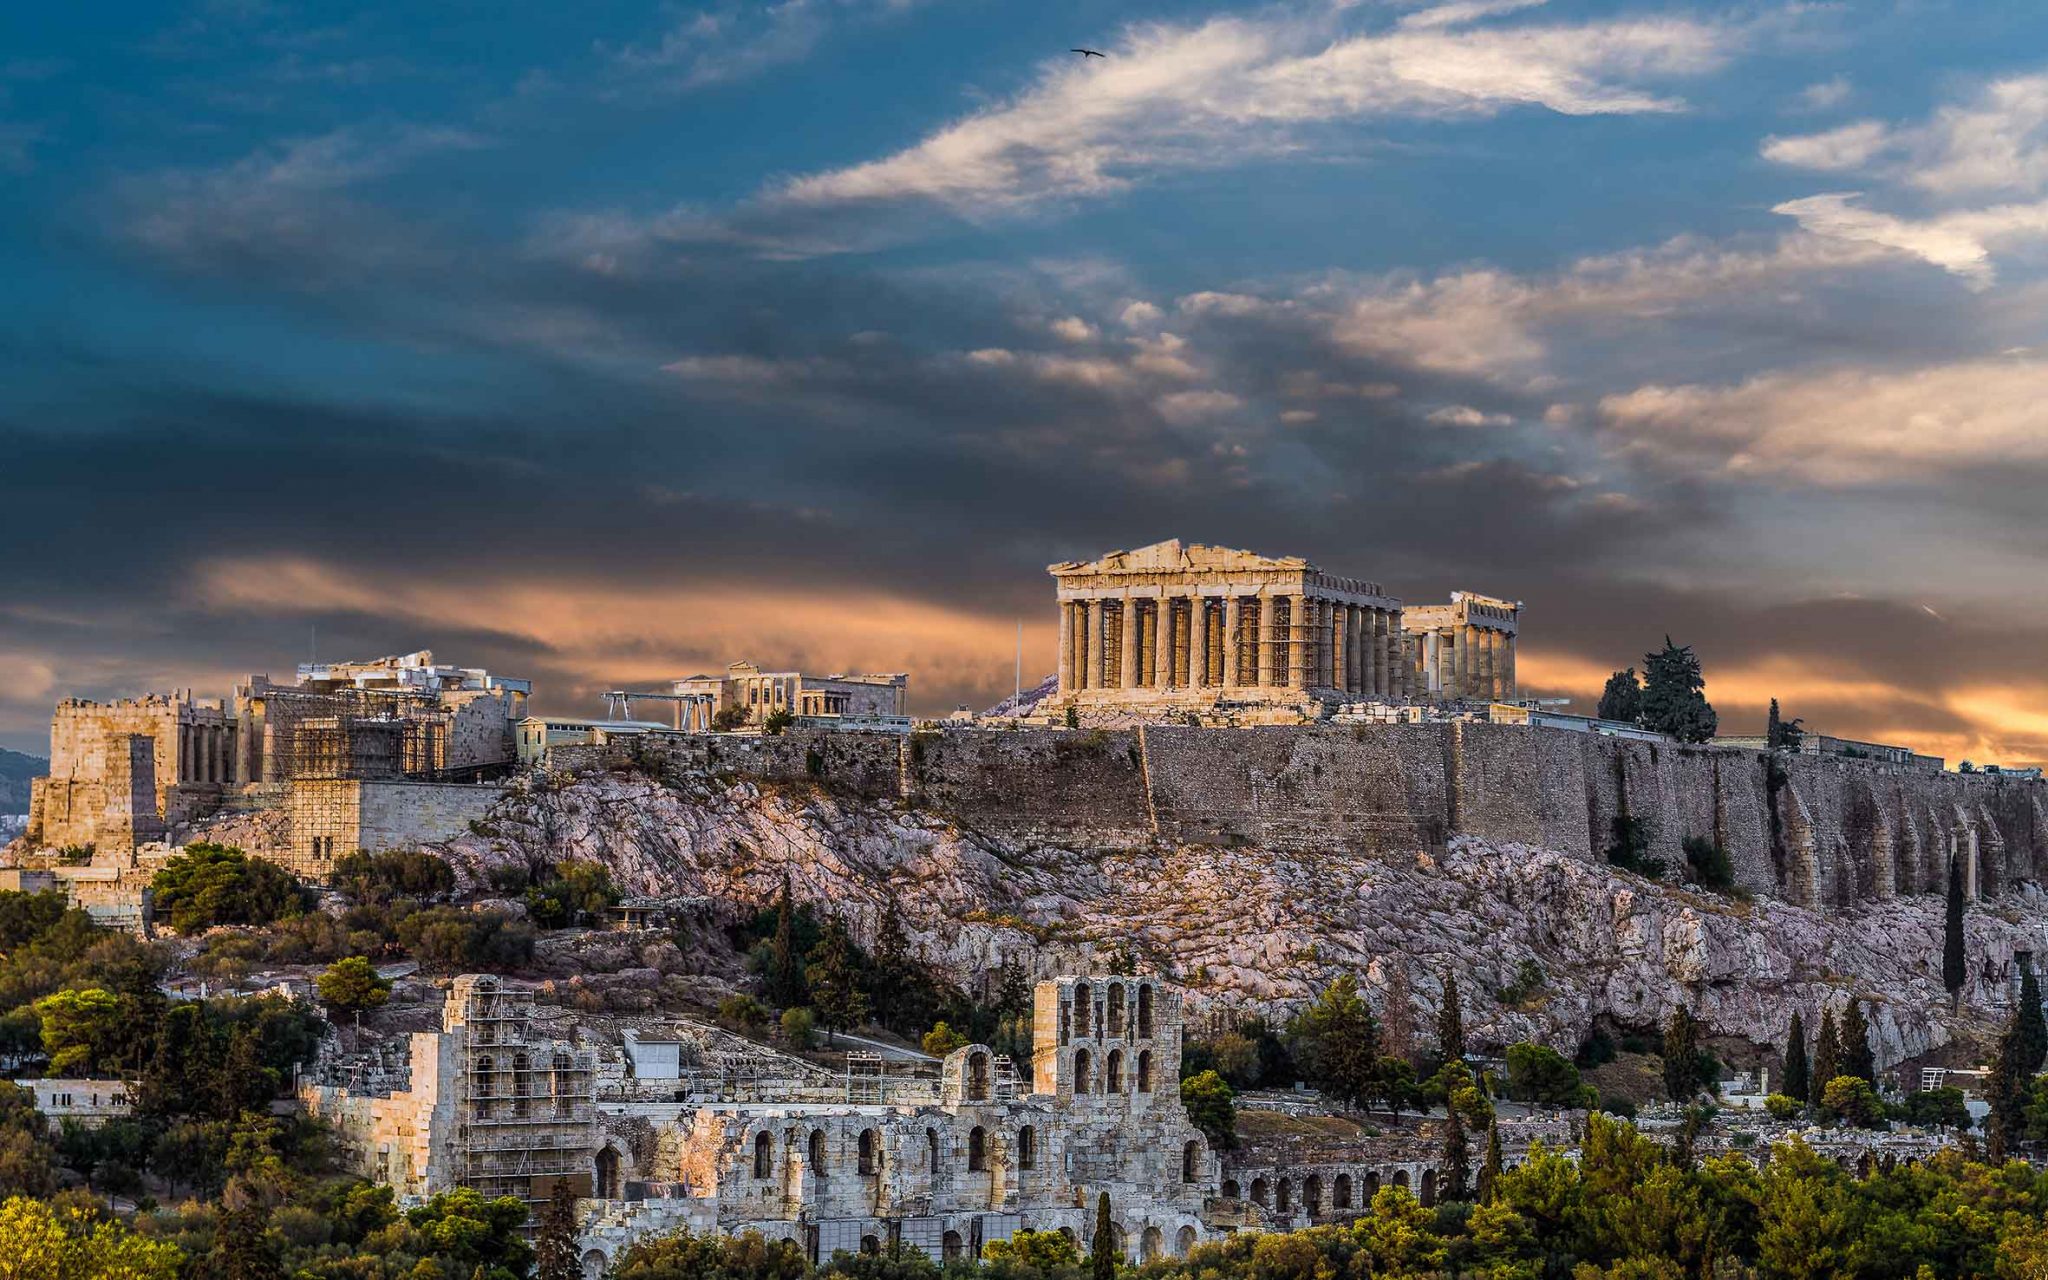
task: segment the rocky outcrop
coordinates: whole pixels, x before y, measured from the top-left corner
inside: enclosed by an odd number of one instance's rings
[[[1570,1051],[1599,1018],[1649,1026],[1683,1002],[1719,1033],[1777,1045],[1795,1008],[1814,1026],[1821,1006],[1866,999],[1882,1061],[1898,1061],[1983,1029],[2012,984],[2014,952],[2044,950],[2044,902],[2029,884],[1970,912],[1971,979],[1961,1013],[1951,1015],[1939,981],[1942,900],[1933,894],[1858,902],[1823,913],[1764,896],[1746,902],[1644,880],[1578,854],[1462,835],[1431,847],[1365,848],[1348,840],[1214,843],[1167,839],[1099,846],[989,833],[940,810],[839,792],[819,783],[754,781],[700,771],[660,778],[600,769],[563,783],[536,778],[513,788],[480,831],[439,846],[467,879],[481,884],[496,864],[578,857],[603,861],[627,893],[770,903],[787,873],[800,896],[847,920],[863,941],[892,901],[929,960],[963,983],[1013,957],[1040,975],[1103,966],[1120,947],[1189,989],[1192,1007],[1287,1013],[1344,971],[1358,974],[1382,1001],[1396,967],[1406,970],[1419,1018],[1434,1010],[1444,974],[1457,974],[1474,1038],[1486,1044],[1533,1037]],[[1500,994],[1529,959],[1545,974],[1540,988],[1510,1004]]]

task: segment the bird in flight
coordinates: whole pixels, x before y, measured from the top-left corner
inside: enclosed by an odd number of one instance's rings
[[[1084,60],[1089,57],[1100,58],[1107,57],[1102,53],[1091,49],[1081,48],[1073,48],[1070,51],[1084,56]]]

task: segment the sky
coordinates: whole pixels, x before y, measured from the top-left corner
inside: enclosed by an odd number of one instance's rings
[[[1589,712],[1606,675],[1672,638],[1696,648],[1725,732],[1758,732],[1770,697],[1814,729],[2008,765],[2048,760],[2048,504],[2048,11],[2029,3],[1314,0],[1279,4],[954,0],[375,5],[169,2],[0,9],[0,745],[42,751],[53,701],[183,687],[218,695],[247,673],[418,649],[537,681],[537,709],[602,715],[600,696],[748,658],[772,669],[909,671],[916,711],[987,705],[1010,691],[1020,622],[1027,683],[1053,669],[1056,615],[1046,565],[1175,537],[1309,559],[1424,603],[1461,588],[1523,600],[1523,687]]]

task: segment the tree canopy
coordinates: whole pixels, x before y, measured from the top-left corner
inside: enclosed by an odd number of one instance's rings
[[[1642,700],[1641,724],[1684,742],[1706,742],[1715,735],[1719,719],[1703,693],[1705,683],[1700,663],[1690,646],[1678,646],[1667,635],[1663,649],[1645,656],[1645,676]]]

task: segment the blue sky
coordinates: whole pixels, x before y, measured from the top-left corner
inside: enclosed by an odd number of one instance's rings
[[[594,709],[594,692],[745,657],[817,668],[908,669],[925,710],[1004,693],[1018,618],[1034,670],[1052,664],[1047,563],[1175,536],[1307,556],[1421,601],[1464,586],[1526,601],[1525,679],[1580,701],[1669,632],[1698,646],[1729,727],[1748,728],[1774,694],[1814,725],[1986,760],[2048,758],[2039,488],[2048,468],[2042,269],[2048,238],[2048,14],[2024,4],[1763,3],[1728,6],[1509,0],[1157,6],[969,0],[789,0],[781,4],[15,6],[0,18],[0,535],[14,551],[0,586],[0,744],[36,747],[54,698],[226,683],[321,650],[355,657],[422,646],[536,677],[549,709]]]

